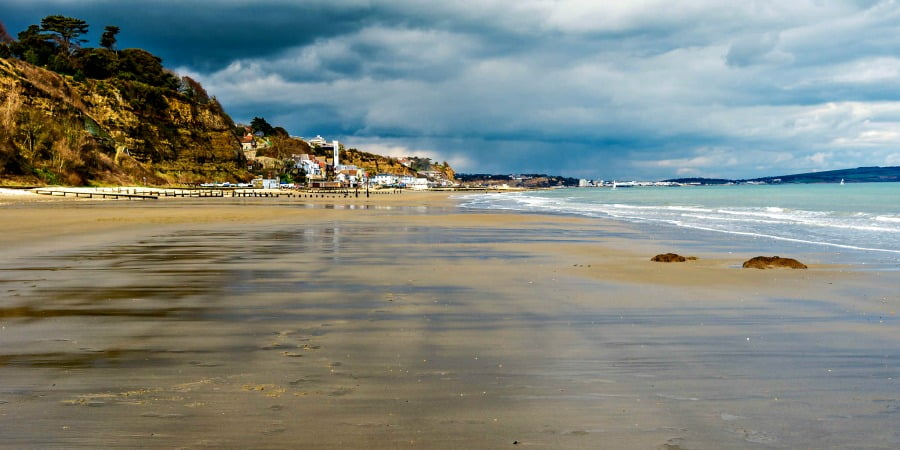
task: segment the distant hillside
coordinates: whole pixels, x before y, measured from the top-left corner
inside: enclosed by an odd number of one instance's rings
[[[493,174],[457,174],[457,180],[467,186],[488,187],[506,185],[510,187],[533,188],[558,187],[561,186],[578,186],[579,181],[578,179],[552,175],[540,174],[503,175]]]
[[[879,182],[900,182],[900,166],[888,167],[876,167],[861,167],[853,169],[847,169],[765,177],[750,179],[737,180],[706,178],[680,178],[665,180],[663,181],[687,184],[718,185],[732,183],[755,182],[761,182],[773,184],[839,183],[842,179],[846,183]]]
[[[417,173],[410,168],[403,165],[397,159],[366,152],[352,148],[341,151],[340,156],[341,164],[347,164],[354,165],[363,169],[370,175],[376,175],[380,173],[389,173],[397,175],[408,175],[413,176]]]
[[[896,182],[900,181],[900,166],[888,167],[862,167],[851,169],[847,169],[797,174],[758,178],[744,181],[748,181],[772,183],[839,183],[842,179],[847,183],[874,182]]]
[[[713,178],[694,177],[690,178],[681,178],[662,180],[668,182],[684,184],[718,185],[725,184],[736,182],[734,180]]]

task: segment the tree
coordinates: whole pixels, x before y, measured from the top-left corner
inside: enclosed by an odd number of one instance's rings
[[[100,42],[100,46],[109,50],[113,51],[117,40],[116,35],[120,32],[120,28],[117,26],[110,26],[105,27],[104,31],[101,36]]]
[[[35,25],[31,25],[25,30],[18,33],[18,40],[10,44],[10,49],[13,56],[20,58],[31,64],[39,66],[45,66],[51,57],[57,50],[56,44],[48,41],[48,36],[42,32],[39,26]]]
[[[56,34],[55,38],[59,44],[61,49],[64,54],[68,55],[72,53],[73,47],[80,47],[80,44],[88,41],[78,38],[88,32],[88,25],[84,20],[58,15],[50,15],[41,20],[41,29]]]
[[[161,58],[141,49],[125,49],[118,53],[118,77],[127,80],[135,80],[152,86],[161,87],[166,89],[177,90],[179,83],[179,79],[163,67]]]
[[[8,58],[11,54],[10,44],[14,43],[14,40],[9,34],[6,29],[4,24],[0,20],[0,58]]]
[[[1,20],[0,23],[0,43],[7,44],[12,43],[14,40],[10,34],[8,32],[5,26]]]
[[[254,117],[251,123],[251,128],[256,132],[261,132],[264,136],[268,136],[272,135],[275,131],[274,127],[267,122],[264,118],[260,117]]]
[[[81,49],[76,55],[79,67],[85,77],[93,79],[108,79],[116,74],[117,59],[115,53],[105,48],[88,48],[86,49]]]
[[[416,171],[426,171],[431,169],[432,162],[430,158],[410,157],[410,168]]]

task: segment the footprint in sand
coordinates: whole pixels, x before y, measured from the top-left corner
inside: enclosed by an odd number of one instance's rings
[[[344,396],[350,394],[355,390],[351,388],[342,387],[330,393],[329,396]]]
[[[738,434],[742,434],[745,441],[752,443],[761,444],[773,444],[778,440],[773,436],[765,432],[749,429],[739,428],[732,431]]]
[[[304,356],[302,352],[317,350],[322,346],[309,343],[310,339],[298,334],[298,332],[289,330],[283,330],[276,333],[272,341],[260,347],[261,350],[273,350],[282,349],[281,355],[287,357],[295,358]],[[299,349],[293,351],[289,349]]]

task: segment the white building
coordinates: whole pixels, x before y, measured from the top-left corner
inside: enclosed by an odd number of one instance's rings
[[[370,184],[386,186],[390,185],[394,185],[398,183],[398,176],[391,174],[377,174],[369,179]]]
[[[322,136],[318,135],[316,137],[308,140],[307,143],[311,146],[316,147],[323,146],[328,143],[325,140]]]
[[[351,186],[355,186],[362,182],[362,181],[366,176],[366,172],[354,165],[339,165],[334,168],[336,180],[349,183]]]
[[[256,145],[254,137],[249,131],[241,140],[242,150],[252,150],[256,148]]]
[[[298,155],[292,155],[292,159],[294,160],[294,167],[303,170],[306,174],[307,178],[314,177],[318,177],[322,175],[322,169],[319,161],[316,160],[313,156],[306,154],[302,154]]]
[[[398,178],[398,183],[412,189],[418,190],[427,189],[428,187],[428,178],[419,178],[411,176],[402,176]]]
[[[303,169],[308,176],[322,176],[321,166],[315,161],[307,159],[308,160],[301,160],[298,165]]]

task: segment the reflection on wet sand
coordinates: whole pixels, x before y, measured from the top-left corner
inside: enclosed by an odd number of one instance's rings
[[[95,308],[69,309],[56,309],[36,308],[28,306],[21,306],[23,307],[0,308],[0,318],[23,318],[33,320],[72,316],[107,316],[130,317],[174,317],[184,312],[192,310],[191,308],[149,309],[150,310]]]
[[[321,218],[314,208],[303,208],[302,221],[280,206],[273,211],[288,214],[282,221],[187,224],[102,243],[34,253],[25,250],[0,263],[0,380],[0,435],[8,447],[110,447],[399,448],[493,448],[515,444],[547,448],[598,448],[895,447],[900,441],[895,425],[900,414],[898,323],[895,314],[897,273],[782,275],[776,284],[765,274],[730,275],[738,285],[724,287],[702,281],[705,273],[643,265],[639,270],[680,270],[699,281],[679,286],[637,281],[625,272],[595,272],[609,258],[625,266],[648,258],[602,250],[601,242],[632,237],[635,232],[561,218],[530,219],[516,225],[503,216],[384,209],[332,211]]]

